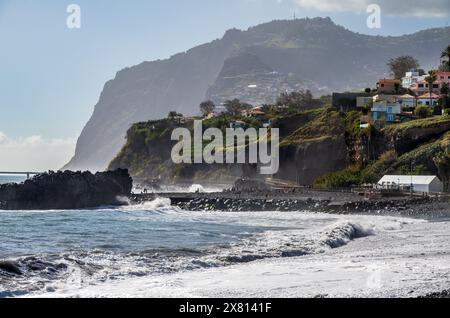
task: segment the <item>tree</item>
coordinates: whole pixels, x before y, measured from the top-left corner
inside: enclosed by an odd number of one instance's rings
[[[443,95],[448,95],[450,91],[449,83],[443,83],[441,88],[440,93]]]
[[[401,56],[396,58],[390,59],[388,63],[387,64],[391,72],[394,77],[394,79],[400,80],[401,79],[405,76],[405,73],[414,69],[418,69],[420,67],[419,63],[416,59],[411,56]]]
[[[372,91],[372,89],[370,88],[366,88],[365,91],[365,93],[370,94]]]
[[[420,118],[426,118],[430,117],[434,114],[434,110],[432,107],[428,106],[417,106],[415,110],[415,115],[419,117]]]
[[[425,79],[425,80],[428,84],[429,91],[430,97],[430,106],[434,105],[433,104],[432,98],[433,90],[433,85],[435,81],[436,83],[437,78],[436,71],[434,70],[430,70],[432,71],[429,71],[428,75]]]
[[[310,90],[305,91],[301,90],[300,91],[296,91],[289,93],[281,93],[276,102],[277,106],[286,106],[290,108],[296,108],[299,110],[305,110],[310,109],[319,108],[324,106],[324,101],[326,100],[320,99],[315,99],[312,94]]]
[[[418,69],[417,71],[419,74],[419,76],[424,76],[426,73],[424,69]]]
[[[250,109],[252,106],[250,104],[242,103],[238,100],[240,99],[232,99],[234,100],[229,100],[224,103],[224,105],[228,113],[234,116],[236,116],[240,114],[243,110]]]
[[[445,59],[442,65],[442,70],[445,71],[450,72],[450,45],[445,48],[446,49],[442,52],[441,57],[441,58]]]
[[[170,120],[174,120],[178,118],[183,117],[183,115],[175,111],[171,111],[170,113],[169,111],[168,118]]]
[[[441,95],[441,99],[440,103],[443,107],[445,109],[450,108],[450,88],[448,83],[443,83],[440,91]]]
[[[214,103],[210,100],[206,101],[205,101],[200,104],[200,109],[204,117],[205,116],[209,114],[214,111],[215,107],[216,107]]]

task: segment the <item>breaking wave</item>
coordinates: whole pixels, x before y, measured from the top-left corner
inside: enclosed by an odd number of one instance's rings
[[[62,285],[80,286],[111,280],[202,269],[206,268],[227,266],[239,263],[246,263],[269,258],[299,257],[311,254],[324,253],[328,250],[341,247],[358,238],[374,235],[373,229],[364,227],[358,224],[345,222],[323,228],[318,231],[307,231],[296,229],[278,229],[250,235],[236,242],[208,248],[196,249],[153,249],[139,252],[125,253],[101,250],[71,252],[52,255],[46,254],[0,262],[0,297],[22,296],[34,293],[50,293],[56,290]],[[144,209],[157,209],[171,204],[164,199],[157,199],[140,206],[140,210]],[[111,242],[106,248],[114,248]]]
[[[132,205],[130,205],[118,208],[117,210],[126,212],[141,211],[160,211],[166,209],[174,209],[171,205],[171,200],[168,198],[162,198],[158,197],[151,201],[147,201],[140,204]]]

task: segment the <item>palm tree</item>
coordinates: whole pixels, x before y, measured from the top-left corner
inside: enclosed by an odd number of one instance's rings
[[[429,71],[428,75],[425,79],[425,80],[428,84],[429,91],[430,97],[430,106],[433,106],[432,97],[433,89],[433,85],[434,83],[437,79],[436,71],[434,70],[430,70],[432,71]]]
[[[442,53],[441,58],[446,59],[448,60],[446,61],[444,61],[443,64],[445,68],[444,71],[450,71],[450,44]]]
[[[441,92],[441,102],[444,109],[446,109],[450,107],[450,97],[449,95],[450,91],[450,87],[449,83],[443,83],[441,89],[440,94]]]

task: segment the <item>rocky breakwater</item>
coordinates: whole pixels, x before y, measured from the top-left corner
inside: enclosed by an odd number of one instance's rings
[[[133,181],[127,170],[118,169],[118,170],[93,174],[89,172],[73,172],[69,171],[61,172],[51,172],[38,175],[31,179],[19,184],[8,184],[0,186],[0,210],[27,210],[76,209],[97,207],[103,205],[121,205],[121,197],[128,197],[131,193]]]
[[[298,211],[306,211],[322,213],[341,214],[399,215],[411,217],[418,216],[437,217],[450,216],[450,211],[447,198],[412,197],[382,198],[369,200],[354,193],[324,192],[311,190],[305,191],[295,191],[288,193],[273,191],[260,191],[256,190],[252,192],[232,192],[201,194],[179,194],[175,196],[169,195],[172,205],[187,211],[213,211],[236,212],[265,211],[277,211],[281,212]],[[162,193],[160,197],[166,197]]]

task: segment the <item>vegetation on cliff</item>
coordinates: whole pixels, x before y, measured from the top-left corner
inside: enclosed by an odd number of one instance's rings
[[[235,122],[242,122],[248,127],[258,128],[267,123],[280,129],[280,172],[274,177],[289,180],[305,185],[313,184],[318,188],[338,188],[377,182],[384,174],[427,174],[438,175],[448,189],[449,179],[448,173],[450,145],[450,116],[439,116],[391,125],[380,130],[371,125],[367,128],[361,126],[361,113],[356,111],[344,113],[329,106],[305,110],[298,103],[287,107],[265,105],[262,109],[265,116],[249,117],[231,111],[209,118],[203,118],[203,128],[218,128],[224,132]],[[127,133],[127,143],[110,165],[110,169],[127,168],[134,177],[146,179],[159,178],[169,181],[189,181],[211,180],[231,181],[242,176],[245,167],[241,165],[174,165],[170,157],[175,142],[170,140],[172,131],[179,126],[193,130],[193,118],[185,118],[181,121],[175,117],[162,120],[139,123],[132,126]]]
[[[432,119],[420,120],[391,126],[383,131],[383,135],[386,141],[391,141],[394,136],[394,142],[393,149],[389,150],[381,155],[375,160],[366,165],[359,164],[355,164],[343,170],[323,176],[315,181],[315,186],[321,188],[334,188],[351,186],[377,182],[383,175],[388,174],[411,175],[438,175],[443,182],[446,190],[449,190],[450,160],[450,134],[449,129],[445,129],[445,125],[450,123],[450,118],[442,118],[436,117]],[[395,147],[395,144],[403,144],[403,147]],[[411,149],[403,152],[402,149]]]

